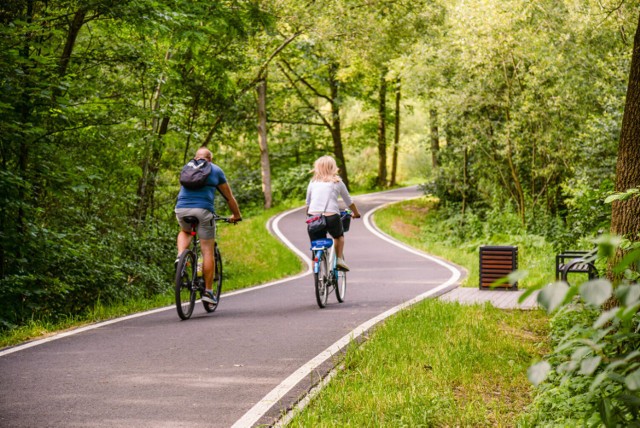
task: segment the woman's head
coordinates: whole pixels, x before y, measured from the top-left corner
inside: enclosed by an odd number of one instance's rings
[[[338,174],[339,170],[336,163],[335,159],[332,157],[327,155],[319,158],[314,162],[313,176],[312,180],[317,181],[335,181],[339,180]]]

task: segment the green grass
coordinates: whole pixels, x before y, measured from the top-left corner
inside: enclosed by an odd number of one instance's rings
[[[377,212],[374,217],[376,225],[393,237],[409,244],[414,247],[453,262],[463,267],[469,272],[462,286],[478,287],[479,281],[479,246],[484,245],[513,245],[518,247],[518,264],[519,270],[528,271],[527,276],[518,283],[518,288],[526,288],[539,285],[543,285],[555,281],[555,256],[552,245],[539,236],[527,235],[512,235],[496,234],[490,237],[462,242],[453,242],[442,229],[442,225],[436,217],[429,215],[433,207],[434,201],[428,198],[424,197],[392,205]]]
[[[489,306],[465,306],[428,299],[388,320],[363,346],[349,350],[342,364],[344,368],[336,376],[291,423],[291,427],[361,427],[366,426],[407,427],[454,426],[514,426],[519,415],[530,402],[531,387],[526,378],[526,370],[533,358],[538,358],[545,350],[540,344],[545,342],[547,319],[542,311],[502,311]]]
[[[340,365],[341,369],[331,381],[289,425],[293,427],[368,427],[497,426],[506,427],[515,426],[532,399],[533,389],[526,377],[527,367],[548,351],[548,316],[542,311],[499,310],[489,305],[466,306],[428,299],[390,318],[372,332],[364,345],[350,347]],[[376,213],[374,220],[383,231],[415,247],[455,262],[471,271],[470,285],[477,286],[477,249],[461,248],[434,234],[424,233],[437,225],[430,214],[431,204],[426,198],[392,205]],[[546,263],[545,255],[527,251],[533,263]],[[540,280],[547,274],[536,275],[532,268],[531,275]]]
[[[245,219],[236,226],[221,223],[218,229],[218,239],[223,258],[224,274],[223,293],[237,289],[245,288],[296,274],[303,271],[303,263],[276,238],[269,233],[265,226],[268,220],[284,208],[280,207],[265,211],[255,216]],[[156,295],[149,299],[139,299],[126,301],[119,304],[106,306],[99,303],[82,315],[70,316],[61,321],[54,322],[44,319],[34,319],[25,326],[2,332],[0,336],[0,347],[10,346],[65,330],[134,313],[174,304],[173,278],[166,278],[166,293]]]

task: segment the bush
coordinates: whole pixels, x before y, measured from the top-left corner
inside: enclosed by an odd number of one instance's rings
[[[640,245],[628,245],[628,254],[616,268],[623,278],[615,287],[607,280],[599,279],[572,286],[562,283],[549,284],[541,291],[538,300],[550,312],[558,311],[552,322],[552,338],[555,345],[553,351],[545,360],[534,365],[529,370],[529,379],[540,388],[530,413],[523,419],[523,424],[539,426],[556,425],[615,426],[640,426],[640,295],[640,286],[637,282],[640,258]],[[599,254],[604,258],[615,253],[614,240],[600,239]]]
[[[62,233],[32,226],[34,239],[28,241],[22,248],[24,256],[14,259],[10,271],[0,281],[0,328],[10,328],[33,319],[56,321],[70,315],[81,314],[93,308],[97,302],[109,303],[166,292],[169,282],[175,250],[174,245],[174,232],[171,228],[155,230],[131,228],[130,233],[112,233],[102,234],[88,226],[78,230]]]

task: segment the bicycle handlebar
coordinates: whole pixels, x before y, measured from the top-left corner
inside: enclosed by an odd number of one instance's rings
[[[229,218],[220,216],[216,214],[214,214],[213,219],[216,221],[222,221],[226,223],[232,224],[236,224],[241,221],[242,221],[242,218],[241,218],[234,222],[232,222]]]

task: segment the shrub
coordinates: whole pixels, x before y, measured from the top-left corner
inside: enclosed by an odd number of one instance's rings
[[[572,286],[562,282],[550,284],[541,290],[538,300],[550,312],[558,311],[552,322],[554,349],[546,359],[529,368],[529,379],[540,388],[530,414],[524,419],[524,424],[539,426],[561,424],[614,427],[619,426],[638,426],[640,422],[640,292],[640,286],[637,282],[640,258],[640,244],[627,245],[628,254],[616,268],[616,272],[622,275],[622,280],[614,287],[607,279],[598,279]],[[601,239],[599,247],[600,258],[611,256],[615,251],[615,240]]]

